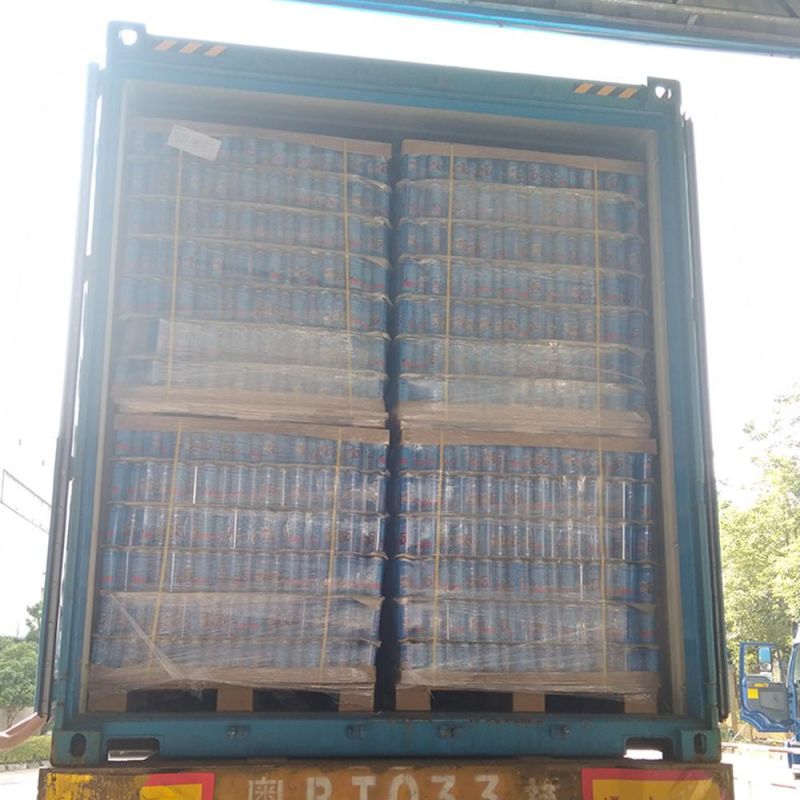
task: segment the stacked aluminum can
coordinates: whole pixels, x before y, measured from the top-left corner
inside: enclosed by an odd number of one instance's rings
[[[397,621],[403,682],[413,683],[433,680],[432,671],[499,674],[510,688],[532,688],[530,673],[656,672],[658,665],[656,638],[656,546],[652,482],[653,455],[555,447],[408,443],[401,445],[397,468],[394,573]],[[601,682],[586,689],[604,690]]]
[[[209,679],[215,669],[239,670],[243,683],[256,680],[260,670],[275,668],[338,670],[352,669],[352,676],[369,682],[376,645],[384,557],[384,500],[386,488],[386,445],[378,431],[360,440],[346,429],[307,437],[283,432],[226,432],[209,423],[209,430],[116,430],[108,505],[101,532],[98,568],[99,595],[92,660],[99,667],[136,669],[153,660],[166,659],[186,678]]]
[[[659,671],[656,618],[658,545],[653,478],[655,456],[638,444],[569,443],[583,422],[610,412],[644,414],[649,404],[644,380],[651,338],[646,286],[642,175],[631,165],[421,142],[405,142],[397,188],[395,333],[391,361],[394,414],[404,432],[395,460],[392,585],[399,654],[399,685],[559,691],[558,673],[587,674],[583,690],[602,694],[641,688],[637,675]],[[536,413],[556,409],[562,413],[541,422]]]
[[[404,402],[447,403],[457,413],[459,405],[494,406],[499,415],[506,406],[642,411],[646,404],[643,375],[649,323],[644,301],[645,244],[640,232],[642,176],[536,160],[535,155],[501,156],[497,149],[485,158],[475,149],[406,142],[398,187],[396,253],[397,317],[393,364],[399,375],[395,393],[402,418]]]
[[[123,386],[165,386],[172,388],[320,396],[370,401],[381,413],[386,371],[389,223],[388,146],[265,131],[220,133],[221,150],[213,163],[168,147],[168,131],[141,129],[131,133],[127,166],[127,189],[117,311],[121,317],[120,354],[114,379]]]
[[[112,399],[131,415],[116,418],[107,460],[96,568],[98,590],[91,657],[97,684],[128,690],[172,681],[309,688],[333,691],[357,685],[372,696],[383,570],[388,433],[383,428],[389,312],[389,145],[260,129],[197,126],[220,143],[213,161],[170,146],[171,122],[137,119],[127,136],[116,280]]]

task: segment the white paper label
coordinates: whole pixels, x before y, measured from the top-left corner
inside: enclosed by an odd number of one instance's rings
[[[217,156],[221,145],[221,141],[206,134],[182,126],[174,125],[170,132],[167,144],[172,147],[213,162]]]

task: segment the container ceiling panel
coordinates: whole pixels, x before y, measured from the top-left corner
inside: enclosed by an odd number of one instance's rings
[[[699,47],[746,52],[800,56],[800,0],[694,0],[690,3],[679,0],[503,0],[497,3],[478,0],[409,0],[403,3],[392,0],[306,0],[317,3],[354,7],[424,16],[436,16],[467,21],[519,26],[652,43]]]

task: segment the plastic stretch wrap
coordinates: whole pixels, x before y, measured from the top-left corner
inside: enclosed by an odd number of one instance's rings
[[[655,511],[654,482],[655,450],[653,441],[582,437],[521,437],[515,434],[414,432],[405,434],[396,454],[396,469],[390,586],[394,597],[393,617],[399,648],[399,684],[435,688],[467,688],[471,685],[510,691],[611,693],[654,699],[658,688],[659,646],[657,618],[660,545]]]
[[[205,159],[184,150],[171,122],[136,120],[128,134],[116,309],[114,399],[124,410],[221,415],[245,418],[379,425],[385,420],[386,349],[388,340],[389,146],[375,143],[268,130],[190,124],[192,133],[215,145]]]
[[[620,431],[640,436],[649,434],[647,382],[651,325],[647,308],[645,223],[641,164],[425,142],[405,141],[397,187],[395,256],[397,290],[392,372],[398,376],[391,395],[400,423],[436,427],[535,431],[564,430],[557,418],[571,417],[568,429],[607,435]],[[538,413],[557,409],[561,412],[554,421]]]
[[[230,683],[239,685],[372,691],[384,562],[385,492],[388,436],[385,431],[294,425],[255,426],[233,421],[122,416],[116,418],[105,511],[101,518],[96,571],[98,587],[91,652],[91,684],[94,689],[126,690],[167,685]]]

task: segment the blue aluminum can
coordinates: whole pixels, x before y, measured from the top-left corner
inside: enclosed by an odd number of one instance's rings
[[[634,526],[635,534],[633,552],[634,559],[638,561],[654,561],[657,556],[655,536],[652,526],[644,524]]]
[[[102,548],[101,553],[99,575],[98,583],[101,589],[108,590],[119,590],[124,588],[126,557],[125,551],[111,548]]]
[[[134,508],[129,533],[129,544],[147,546],[163,544],[164,538],[168,524],[167,512],[161,508],[149,506]]]
[[[490,248],[491,258],[499,258],[503,257],[505,242],[505,230],[501,227],[494,228],[491,228],[492,238],[492,243]]]
[[[598,210],[597,214],[599,227],[604,230],[617,231],[620,229],[619,219],[620,205],[618,200],[611,198],[601,198],[598,203]]]
[[[250,504],[252,497],[252,472],[249,466],[240,465],[231,468],[228,474],[228,484],[226,496],[226,503],[235,506],[245,506]]]
[[[558,594],[564,599],[578,595],[580,583],[579,578],[579,565],[575,562],[565,562],[558,563],[557,568]]]
[[[630,174],[627,174],[621,177],[621,191],[630,196],[637,199],[641,198],[643,194],[643,180],[642,176]]]
[[[585,563],[581,565],[581,595],[583,599],[599,599],[601,595],[601,568],[599,564],[595,563]]]
[[[606,563],[606,591],[607,599],[628,602],[639,599],[636,597],[638,586],[635,565],[625,562]]]
[[[129,511],[126,506],[118,505],[111,505],[109,508],[108,519],[104,536],[103,545],[119,546],[129,545],[129,532],[128,528],[129,518]]]
[[[642,240],[638,238],[628,238],[622,245],[621,249],[624,253],[621,266],[637,273],[642,271],[644,263],[644,246]]]
[[[558,310],[558,330],[559,338],[566,341],[577,341],[580,337],[580,318],[579,313],[576,309],[566,308],[562,308]]]
[[[494,242],[494,230],[488,225],[479,225],[476,229],[476,247],[475,254],[480,258],[490,259],[496,255],[493,250]]]
[[[531,593],[536,596],[548,595],[552,593],[555,587],[554,576],[554,566],[551,562],[537,561],[530,563],[529,569],[529,581]]]
[[[483,491],[486,487],[481,482],[482,479],[475,476],[462,476],[459,481],[460,502],[457,502],[458,510],[466,514],[478,514],[481,507],[480,504],[483,497]]]
[[[527,176],[527,166],[525,162],[521,162],[514,160],[508,160],[500,166],[503,171],[502,175],[504,183],[515,185],[524,183]]]
[[[514,559],[509,562],[508,571],[508,586],[510,594],[519,597],[526,597],[530,591],[528,563],[521,559]]]
[[[115,461],[112,467],[112,472],[110,492],[110,500],[130,500],[129,491],[130,466],[127,462]]]
[[[453,227],[452,254],[459,256],[471,256],[475,253],[477,244],[477,231],[474,225],[470,225],[462,222],[455,222]]]
[[[567,188],[569,185],[569,170],[567,166],[563,165],[554,165],[549,168],[550,181],[550,185],[557,188]]]
[[[158,586],[160,562],[160,553],[155,553],[144,550],[133,550],[128,552],[126,590],[131,591],[149,591]]]
[[[613,192],[621,192],[623,181],[623,177],[621,174],[613,172],[604,172],[599,174],[600,188],[603,190]]]
[[[645,564],[639,564],[631,568],[635,570],[635,587],[633,600],[643,603],[654,603],[656,599],[656,569],[653,565]]]
[[[654,494],[653,485],[649,483],[636,483],[636,512],[638,520],[642,522],[650,522],[654,517]]]
[[[433,220],[428,222],[424,227],[425,235],[425,252],[434,255],[445,253],[448,246],[446,226],[437,221]]]
[[[526,212],[527,216],[527,223],[531,225],[541,225],[545,224],[546,218],[546,209],[545,196],[539,192],[533,192],[528,195]]]
[[[221,492],[219,470],[216,464],[208,462],[199,466],[197,470],[197,485],[196,492],[197,502],[204,505],[213,504],[219,502]]]
[[[602,329],[601,333],[602,337],[602,341],[610,343],[625,343],[627,339],[627,313],[622,309],[604,309],[601,317]]]
[[[656,618],[655,613],[651,611],[637,610],[636,616],[637,628],[637,641],[643,644],[652,644],[657,641]]]
[[[447,216],[449,201],[449,192],[441,183],[434,183],[426,188],[423,200],[425,215],[435,217],[443,217]]]
[[[401,172],[403,177],[414,180],[427,177],[427,157],[420,155],[403,155],[401,165]]]
[[[481,158],[477,160],[476,171],[476,176],[478,181],[493,182],[495,175],[495,161],[490,158]]]
[[[258,539],[257,533],[259,529],[260,522],[257,512],[242,510],[237,513],[236,546],[238,549],[251,550],[255,549]]]
[[[502,235],[502,254],[504,259],[511,260],[520,260],[522,257],[522,249],[520,243],[520,231],[515,228],[504,228]]]
[[[527,198],[524,198],[519,192],[511,190],[507,190],[499,194],[498,198],[500,202],[501,214],[501,218],[505,223],[527,222]]]
[[[196,590],[203,591],[208,589],[217,579],[219,564],[217,559],[212,559],[212,554],[207,551],[197,551],[190,555],[188,563],[189,573],[186,579],[189,586]]]
[[[447,156],[439,154],[432,154],[427,156],[426,177],[431,178],[445,178],[449,176],[450,164],[450,160]]]
[[[629,556],[628,543],[629,545],[629,538],[627,534],[627,526],[623,524],[616,524],[612,525],[607,525],[605,529],[605,540],[606,558],[622,560]]]
[[[577,237],[577,264],[584,266],[595,266],[595,239],[594,235],[581,235]]]
[[[621,230],[626,233],[635,234],[639,233],[640,217],[639,207],[633,203],[621,203],[618,212],[618,223]]]
[[[456,156],[454,162],[454,175],[458,178],[466,180],[476,180],[478,172],[477,160],[462,156]]]
[[[490,475],[482,475],[480,478],[480,505],[478,506],[483,514],[491,515],[494,514],[499,514],[503,511],[502,506],[502,480]],[[464,512],[469,513],[465,507]]]
[[[491,559],[486,558],[477,561],[470,564],[471,569],[474,570],[474,585],[476,594],[485,597],[490,596],[496,593],[496,587],[495,582],[497,577],[494,564]],[[470,584],[465,584],[465,588],[469,588]]]
[[[629,643],[636,640],[637,632],[637,610],[628,606],[615,604],[606,605],[606,626],[605,635],[608,642],[619,644]]]

